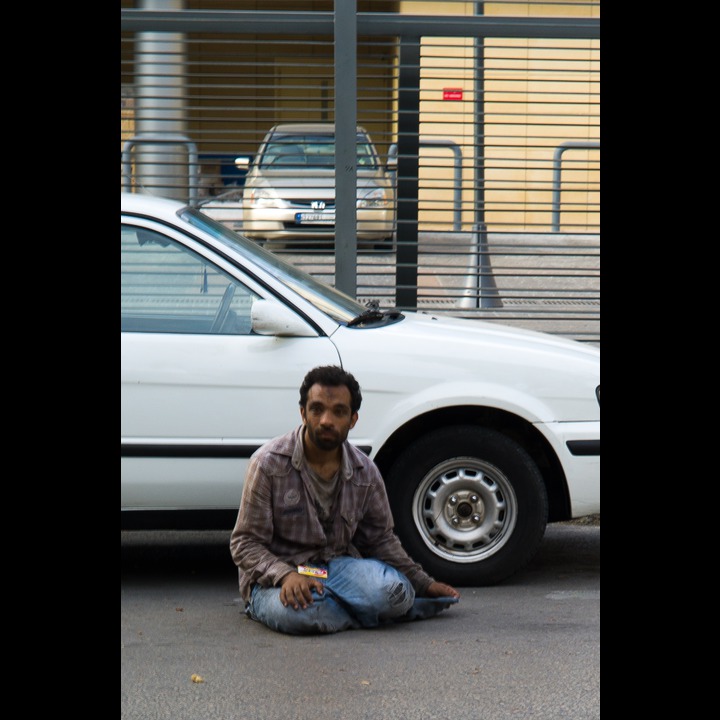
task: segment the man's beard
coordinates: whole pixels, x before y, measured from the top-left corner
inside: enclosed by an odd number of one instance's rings
[[[318,433],[307,423],[306,428],[310,440],[320,449],[324,451],[331,451],[336,449],[341,446],[345,439],[341,434],[333,430],[324,430],[320,429]],[[322,433],[326,433],[323,437]]]

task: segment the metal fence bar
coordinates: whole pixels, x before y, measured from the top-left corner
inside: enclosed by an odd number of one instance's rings
[[[454,193],[453,210],[453,230],[462,231],[462,151],[458,143],[446,138],[423,138],[421,137],[419,141],[419,147],[441,147],[450,149],[454,156],[454,176],[453,189]]]
[[[355,232],[357,221],[357,152],[356,143],[357,109],[356,0],[335,0],[334,50],[336,99],[335,106],[335,136],[336,230],[335,287],[353,297],[357,294],[357,237]]]
[[[553,232],[559,232],[560,226],[561,177],[562,163],[562,156],[567,150],[574,149],[599,149],[600,143],[596,141],[567,141],[557,146],[554,152],[553,159],[553,178],[552,185],[553,189],[552,206],[552,228]]]
[[[164,133],[160,135],[146,134],[132,137],[124,143],[121,158],[123,169],[123,190],[131,191],[133,174],[132,165],[132,149],[139,145],[183,145],[187,148],[188,156],[188,201],[192,205],[197,203],[199,170],[197,145],[184,135],[168,135]]]

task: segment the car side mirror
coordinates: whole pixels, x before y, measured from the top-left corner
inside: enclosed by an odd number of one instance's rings
[[[317,333],[291,310],[284,305],[274,302],[258,299],[253,302],[251,309],[252,330],[257,334],[271,336],[317,337]]]
[[[237,168],[242,169],[247,169],[250,163],[250,157],[244,156],[240,156],[235,159],[234,163]]]

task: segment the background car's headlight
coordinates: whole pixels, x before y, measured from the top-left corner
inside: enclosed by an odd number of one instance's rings
[[[383,188],[374,188],[362,196],[358,196],[357,203],[357,208],[384,208],[388,206],[387,190]]]
[[[275,195],[273,191],[261,188],[254,188],[245,190],[245,197],[249,202],[250,205],[257,208],[268,207],[275,208],[284,207],[286,203]]]

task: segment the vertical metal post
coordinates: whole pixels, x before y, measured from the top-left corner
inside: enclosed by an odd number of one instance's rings
[[[335,287],[355,298],[357,289],[357,166],[356,128],[357,124],[357,24],[355,0],[335,0],[334,7],[335,108],[335,190],[336,194],[335,247]]]
[[[485,221],[485,154],[484,109],[484,36],[478,36],[475,40],[475,65],[476,69],[474,86],[475,102],[476,154],[475,173],[475,196],[474,200],[475,214],[475,222],[473,228],[474,241],[477,255],[477,265],[478,279],[477,286],[478,294],[477,307],[482,308],[502,307],[493,273],[488,242],[487,225]],[[475,15],[484,15],[484,2],[475,2]]]
[[[474,184],[475,190],[474,206],[475,210],[474,237],[478,255],[477,269],[478,273],[478,298],[477,307],[487,307],[483,294],[485,273],[490,273],[489,277],[493,280],[487,241],[487,226],[485,220],[485,158],[484,107],[484,37],[480,36],[475,38],[475,66],[476,70],[474,84],[475,106],[475,180]],[[476,2],[476,15],[484,15],[484,2]]]
[[[560,144],[555,148],[553,156],[553,179],[552,184],[553,188],[552,205],[552,232],[560,232],[560,217],[561,183],[562,157],[565,151],[572,149],[600,149],[600,141],[567,141]]]
[[[474,226],[474,241],[477,257],[476,267],[478,274],[478,281],[477,286],[478,296],[477,307],[485,309],[496,307],[502,307],[502,302],[499,296],[491,264],[488,246],[488,238],[487,227],[485,223],[479,223]]]
[[[190,205],[196,204],[198,197],[199,175],[199,157],[196,144],[183,135],[175,136],[168,134],[158,134],[143,136],[135,136],[124,143],[122,154],[123,180],[122,189],[127,192],[132,192],[133,169],[132,164],[132,154],[133,148],[143,145],[149,145],[157,147],[174,145],[183,146],[187,149],[187,173],[189,192],[187,199]],[[141,186],[144,191],[147,187]]]
[[[420,138],[419,147],[444,147],[450,149],[454,156],[454,171],[453,192],[454,196],[453,205],[453,230],[460,232],[462,229],[462,151],[457,143],[449,139],[437,138]]]
[[[420,37],[402,37],[400,47],[400,58],[398,120],[397,222],[396,306],[402,309],[417,309],[418,261],[419,118]]]

